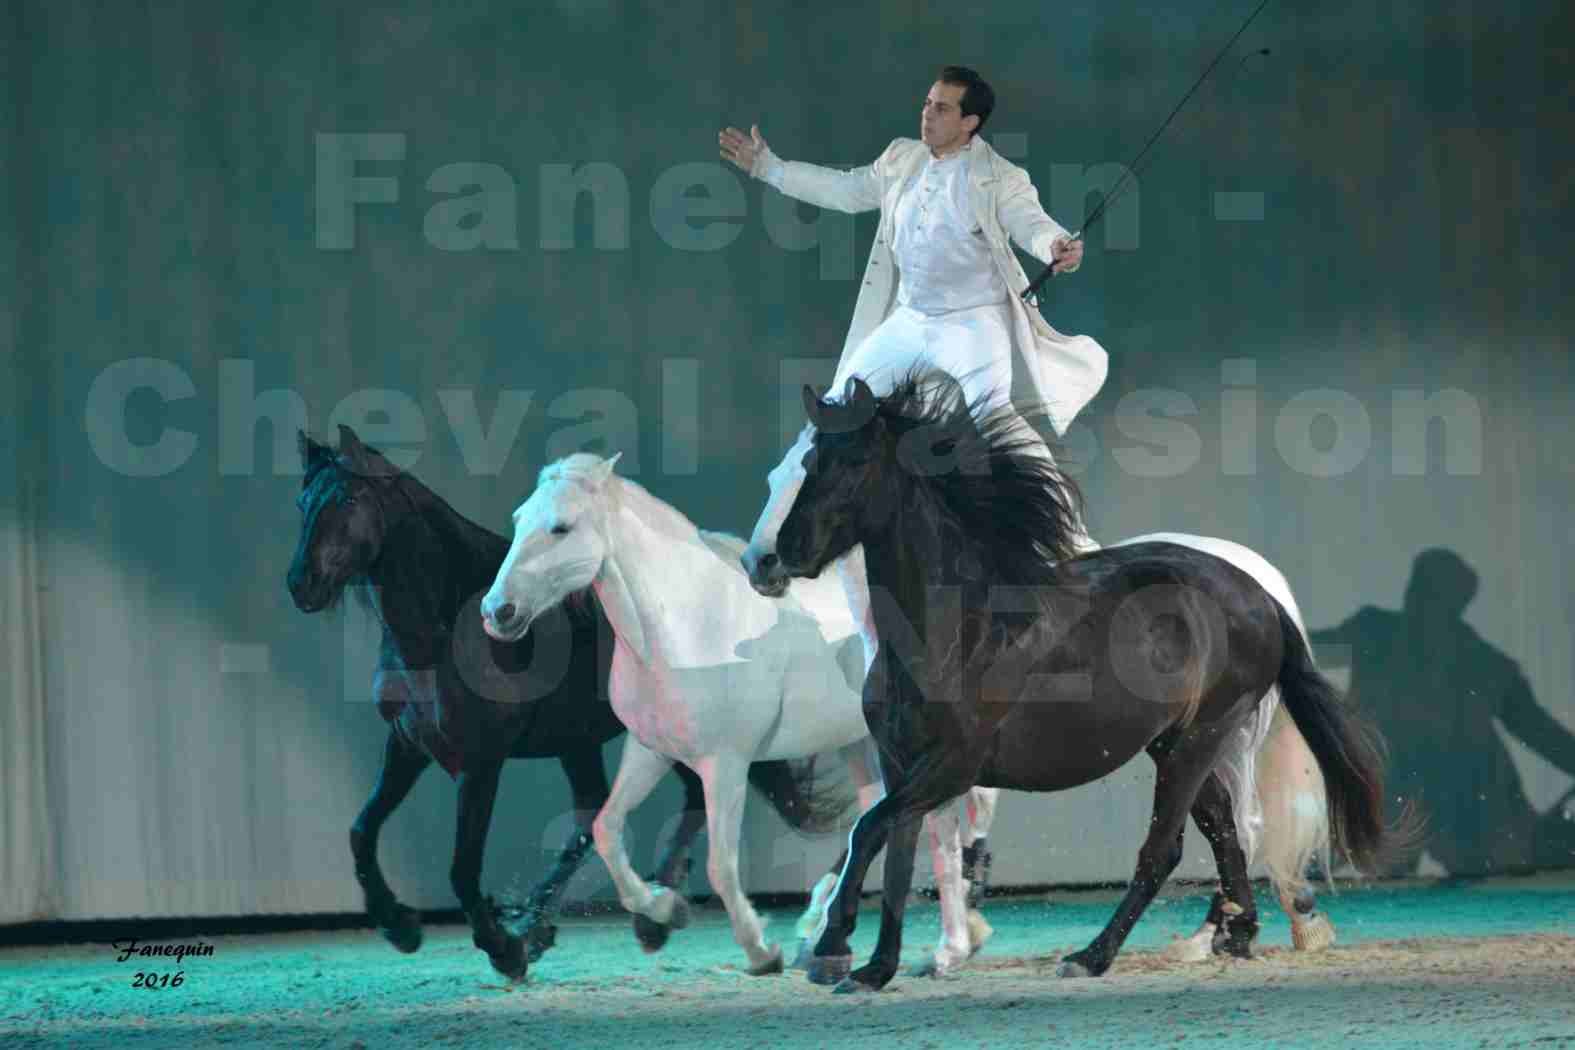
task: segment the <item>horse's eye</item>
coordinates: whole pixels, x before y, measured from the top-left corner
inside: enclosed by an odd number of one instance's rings
[[[563,524],[557,524],[550,530],[553,535],[561,536],[568,534],[571,530],[571,526]]]

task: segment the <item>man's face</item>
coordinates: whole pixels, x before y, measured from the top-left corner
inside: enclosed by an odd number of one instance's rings
[[[921,116],[921,139],[933,150],[942,151],[960,146],[966,142],[971,131],[978,126],[977,116],[963,117],[960,106],[967,87],[936,82],[931,87],[923,105]]]

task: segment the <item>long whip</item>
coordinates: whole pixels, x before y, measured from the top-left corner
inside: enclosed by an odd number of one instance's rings
[[[1108,208],[1119,196],[1131,176],[1135,175],[1144,157],[1192,96],[1266,6],[1270,0],[1261,0],[1257,8],[1252,12],[1174,108],[1161,126],[1150,138],[1133,162],[1123,172],[1115,187],[1098,204],[1092,214],[1086,218],[1081,229],[1070,235],[1070,240],[1077,240],[1104,215]],[[1029,302],[1040,287],[1056,272],[1052,263],[1019,295],[1023,301]],[[1267,49],[1262,49],[1259,54],[1267,53]]]

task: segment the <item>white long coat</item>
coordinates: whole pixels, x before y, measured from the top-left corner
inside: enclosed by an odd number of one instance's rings
[[[1034,391],[1058,435],[1063,435],[1070,422],[1101,388],[1108,370],[1106,351],[1091,336],[1061,334],[1018,297],[1029,282],[1009,242],[1049,265],[1055,241],[1069,232],[1046,213],[1026,172],[997,153],[985,140],[975,137],[968,152],[971,206],[989,244],[992,257],[1009,294],[1016,359],[1026,364]],[[785,162],[781,190],[788,196],[822,207],[852,213],[881,209],[881,222],[870,255],[842,355],[844,360],[895,308],[899,272],[891,248],[898,201],[927,161],[928,147],[917,139],[895,139],[874,163],[847,171],[800,162]]]

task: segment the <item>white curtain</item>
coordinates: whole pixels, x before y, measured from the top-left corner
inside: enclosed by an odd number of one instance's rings
[[[36,497],[18,469],[7,501],[12,508],[10,520],[0,519],[0,666],[3,670],[0,687],[0,922],[19,922],[48,917],[54,912],[54,838],[50,825],[45,728],[45,692],[42,671],[38,509]],[[19,446],[13,439],[6,444],[15,451]],[[16,419],[15,412],[6,412],[7,421]]]

